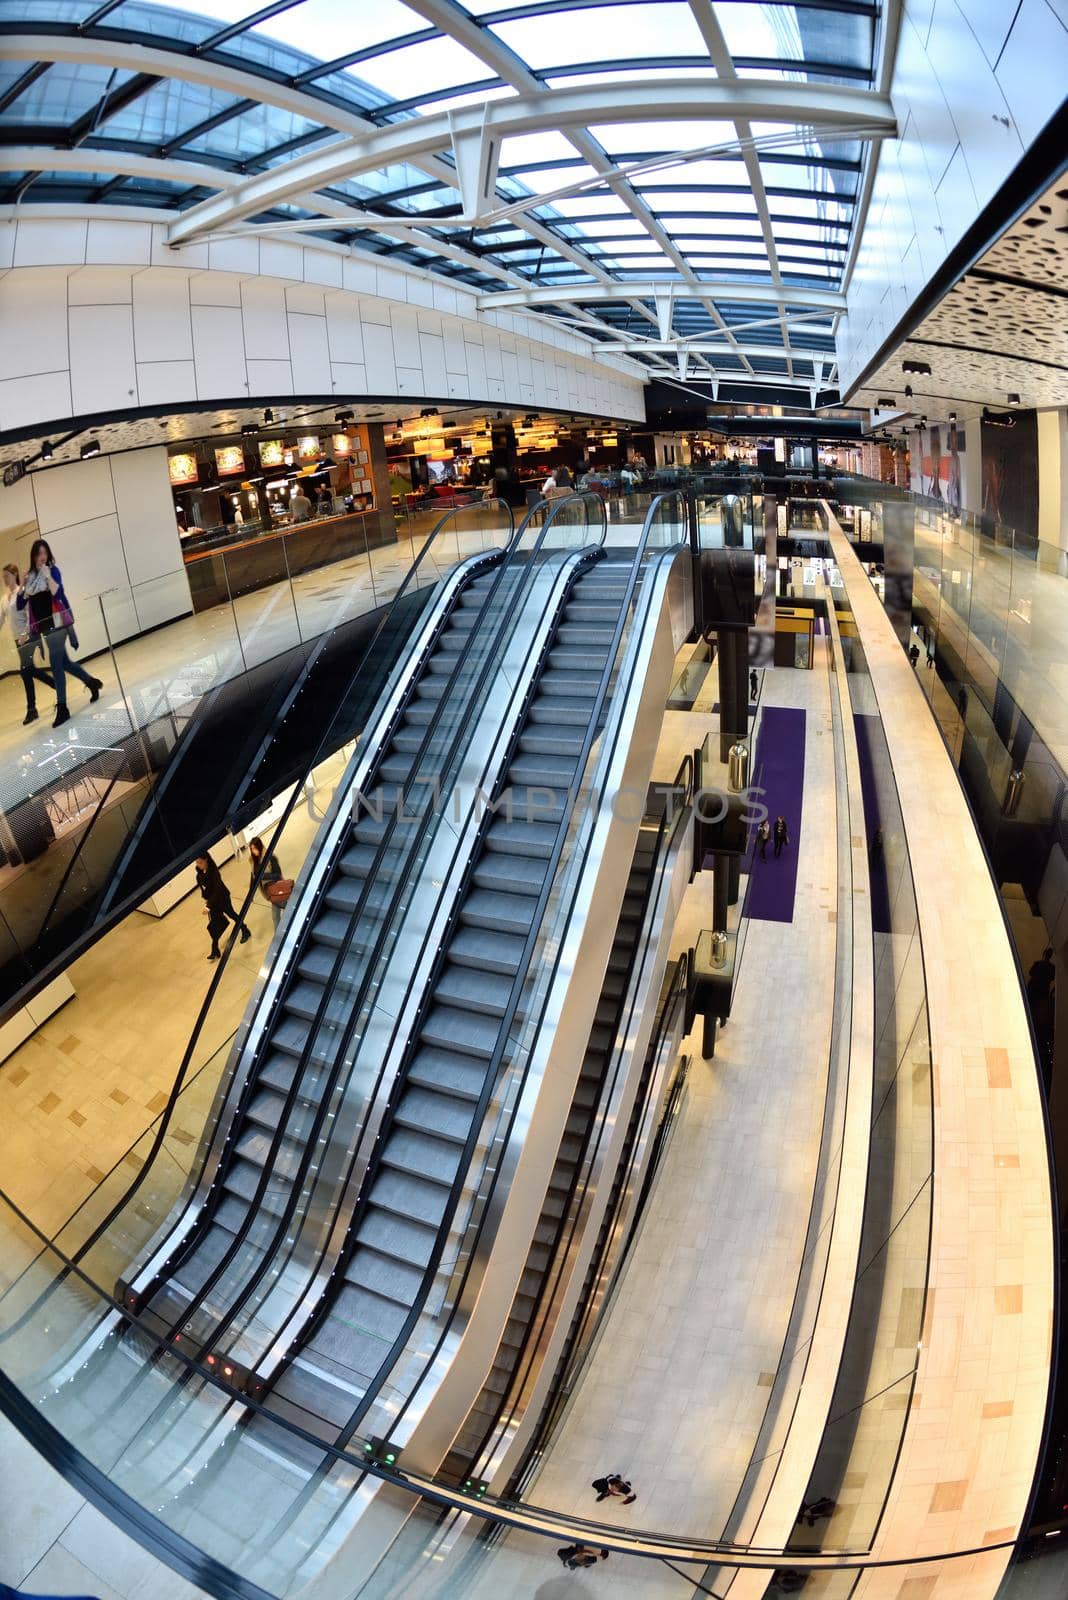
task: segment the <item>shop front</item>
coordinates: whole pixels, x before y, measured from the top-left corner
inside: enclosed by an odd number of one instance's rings
[[[393,542],[396,535],[381,427],[373,425],[285,428],[272,425],[269,417],[262,428],[249,427],[236,437],[191,442],[169,453],[168,466],[181,545],[194,611],[201,611],[237,596]]]

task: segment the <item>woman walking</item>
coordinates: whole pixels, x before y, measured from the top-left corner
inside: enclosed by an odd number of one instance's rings
[[[63,588],[61,574],[47,541],[39,539],[31,546],[30,569],[18,593],[18,607],[27,612],[30,637],[34,640],[44,637],[58,702],[52,727],[62,726],[70,717],[66,696],[66,676],[68,672],[88,687],[92,703],[98,699],[103,683],[70,658],[67,651],[68,636],[74,647],[78,647],[72,611]]]
[[[230,921],[238,925],[242,944],[252,937],[234,909],[229,889],[222,878],[219,868],[211,857],[206,854],[196,858],[196,883],[205,902],[211,946],[207,959],[212,962],[220,958],[219,939]]]
[[[272,852],[265,857],[265,847],[261,837],[255,836],[249,842],[250,872],[250,884],[254,886],[259,875],[258,889],[261,896],[270,904],[274,925],[278,926],[285,902],[272,897],[271,886],[284,882],[282,871],[276,854]]]
[[[0,633],[6,628],[11,650],[15,653],[26,696],[26,714],[23,720],[24,727],[38,719],[35,696],[35,679],[50,688],[54,688],[54,678],[35,662],[39,640],[30,636],[25,612],[19,605],[18,596],[21,583],[19,571],[15,565],[9,564],[3,567],[4,590],[0,610]]]

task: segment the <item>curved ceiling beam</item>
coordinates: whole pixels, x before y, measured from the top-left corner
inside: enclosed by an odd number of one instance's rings
[[[701,280],[699,293],[687,285],[662,279],[559,286],[535,285],[522,289],[487,293],[479,296],[479,309],[543,305],[558,303],[565,299],[576,302],[620,302],[637,298],[652,300],[670,289],[675,302],[711,297],[736,303],[767,305],[778,304],[826,309],[828,313],[845,311],[846,296],[837,290],[756,284],[726,280]]]
[[[415,161],[451,149],[455,138],[474,135],[495,140],[547,130],[582,129],[592,124],[684,120],[735,120],[740,118],[860,132],[867,138],[893,136],[897,129],[890,100],[863,90],[803,82],[750,80],[734,84],[684,79],[665,83],[636,80],[545,91],[437,113],[376,128],[323,149],[311,151],[247,180],[236,190],[193,207],[172,225],[171,242],[178,242],[277,205],[293,197],[389,165]]]
[[[0,171],[94,173],[109,176],[140,177],[189,186],[226,190],[240,183],[242,175],[207,164],[145,155],[139,153],[81,147],[65,150],[52,146],[28,146],[0,146]]]

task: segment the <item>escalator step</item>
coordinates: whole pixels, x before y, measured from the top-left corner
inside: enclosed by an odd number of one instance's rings
[[[556,826],[563,818],[567,796],[566,786],[547,794],[546,787],[541,785],[531,788],[524,784],[511,783],[508,791],[511,797],[513,821],[517,823]]]
[[[365,889],[364,881],[339,875],[330,885],[325,896],[326,902],[334,909],[351,914],[359,907],[362,913],[374,913],[379,911],[393,899],[392,886],[380,880],[373,883]]]
[[[504,1015],[514,982],[510,977],[454,964],[450,960],[438,981],[435,992],[436,999],[451,1006],[486,1014],[498,1018]]]
[[[557,826],[549,822],[527,821],[513,815],[512,821],[502,816],[489,827],[485,840],[487,850],[505,855],[536,858],[540,861],[546,860],[551,853],[557,834]]]
[[[316,1017],[326,991],[323,985],[300,979],[285,993],[283,1004],[286,1011],[310,1022]],[[351,1013],[351,1006],[346,996],[346,989],[336,986],[320,1020],[320,1026],[335,1027],[344,1026]]]
[[[250,1122],[274,1134],[285,1111],[286,1103],[284,1097],[271,1090],[265,1089],[256,1094],[249,1105],[247,1114]],[[285,1117],[284,1132],[286,1138],[302,1144],[311,1135],[316,1109],[314,1105],[297,1103],[290,1107]]]
[[[259,1075],[259,1081],[283,1095],[288,1093],[298,1069],[298,1062],[294,1057],[273,1051],[267,1055]],[[302,1071],[297,1093],[299,1101],[316,1106],[325,1090],[330,1069],[324,1064],[317,1067],[307,1067]]]
[[[578,697],[587,696],[592,700],[596,695],[600,684],[601,674],[594,671],[573,672],[558,670],[550,666],[543,673],[538,682],[538,697],[554,698],[559,696],[571,699]]]
[[[525,937],[529,931],[536,907],[536,900],[516,895],[506,895],[476,888],[466,896],[460,911],[460,920],[467,925]]]
[[[560,787],[566,789],[575,776],[575,760],[565,756],[541,755],[530,753],[521,753],[513,758],[508,770],[508,781],[512,783],[533,786]]]
[[[392,843],[379,855],[379,847],[372,844],[358,843],[345,852],[338,864],[340,872],[346,876],[363,881],[374,870],[375,879],[385,882],[396,882],[407,861],[407,853],[401,849],[393,847]]]
[[[583,733],[554,726],[550,723],[528,725],[520,736],[519,749],[525,752],[541,755],[560,756],[569,764],[577,763],[583,744]]]
[[[310,937],[316,943],[336,954],[336,950],[343,945],[350,945],[351,949],[365,953],[374,942],[375,930],[371,925],[351,931],[349,917],[340,912],[324,912],[317,917],[310,931]]]
[[[241,1132],[235,1144],[236,1153],[252,1165],[262,1170],[269,1154],[272,1142],[271,1136],[261,1129],[250,1126]],[[298,1171],[303,1153],[302,1147],[283,1137],[275,1154],[271,1169],[272,1180],[276,1177],[292,1181]]]
[[[497,1019],[435,1003],[431,1008],[421,1028],[420,1037],[424,1043],[458,1051],[463,1054],[487,1059],[492,1055],[497,1042],[499,1027]]]
[[[614,633],[614,624],[606,624],[565,621],[559,625],[556,637],[563,644],[590,650],[598,650],[606,653],[610,647]]]
[[[382,1159],[385,1165],[400,1172],[436,1181],[445,1185],[451,1185],[459,1166],[462,1150],[457,1144],[420,1135],[403,1128],[390,1133],[384,1148]],[[378,1185],[376,1181],[375,1187],[376,1201]]]
[[[426,1088],[458,1096],[468,1101],[476,1101],[481,1094],[485,1081],[485,1067],[483,1062],[454,1053],[421,1046],[412,1058],[407,1074],[408,1082]]]
[[[473,874],[474,881],[479,887],[505,894],[537,896],[543,887],[546,869],[545,860],[528,856],[512,855],[497,851],[486,851],[477,862]]]
[[[407,1172],[387,1169],[381,1172],[374,1184],[374,1205],[436,1228],[444,1215],[449,1193],[447,1186]]]
[[[345,1269],[344,1276],[347,1283],[370,1291],[407,1309],[413,1304],[421,1288],[424,1271],[395,1258],[390,1254],[384,1254],[361,1243],[354,1252]]]
[[[365,963],[362,952],[346,954],[336,972],[337,950],[333,946],[312,943],[302,952],[297,968],[299,976],[321,987],[329,982],[333,983],[336,990],[348,993],[359,983],[365,972]]]
[[[422,1134],[463,1144],[471,1130],[472,1114],[472,1102],[448,1094],[419,1087],[404,1089],[395,1116],[395,1125]]]
[[[562,693],[558,695],[548,695],[542,699],[535,699],[528,712],[529,724],[535,728],[545,724],[578,728],[583,730],[587,729],[594,701],[592,696],[569,695]]]
[[[360,1229],[360,1242],[386,1255],[394,1257],[421,1271],[429,1262],[437,1235],[436,1229],[373,1206]]]
[[[330,1313],[308,1342],[312,1350],[320,1350],[346,1365],[347,1343],[355,1332],[368,1334],[383,1342],[380,1359],[387,1355],[388,1343],[395,1338],[403,1324],[407,1309],[392,1298],[344,1285],[332,1304]]]
[[[243,1201],[251,1202],[257,1191],[262,1169],[240,1157],[229,1165],[223,1181],[224,1190],[239,1196]],[[285,1208],[292,1190],[292,1185],[290,1181],[272,1173],[267,1186],[258,1203],[261,1209],[276,1215],[280,1214]]]
[[[460,926],[450,942],[449,958],[452,963],[476,968],[481,972],[503,973],[512,978],[518,969],[524,941],[518,936],[489,931],[485,928]]]
[[[271,1042],[273,1046],[294,1056],[302,1056],[308,1043],[311,1030],[309,1022],[288,1014],[272,1031]],[[310,1058],[314,1064],[320,1064],[330,1061],[333,1052],[328,1053],[327,1047],[328,1035],[324,1033],[317,1037],[311,1049]]]

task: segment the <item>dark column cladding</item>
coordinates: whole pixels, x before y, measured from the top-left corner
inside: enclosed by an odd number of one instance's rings
[[[884,505],[883,514],[885,594],[885,607],[899,639],[905,644],[909,641],[911,626],[915,545],[914,528],[914,509],[908,502],[889,500]]]
[[[738,739],[746,736],[748,729],[748,630],[722,630],[718,631],[718,652],[720,719],[720,760],[727,762],[731,745]]]

